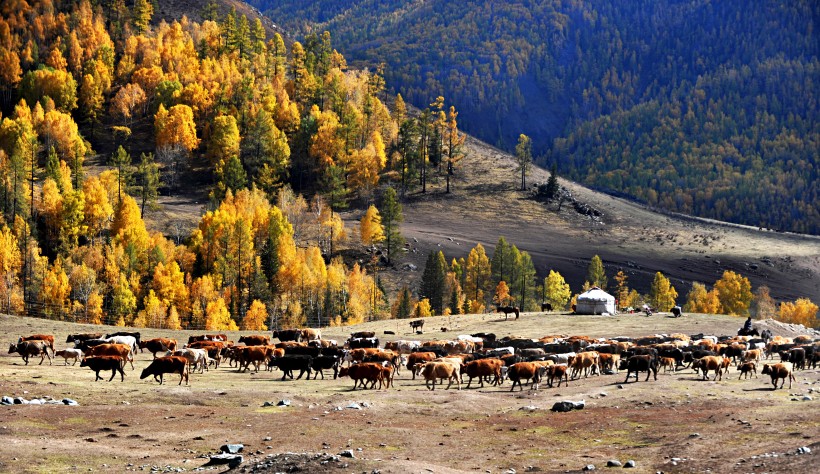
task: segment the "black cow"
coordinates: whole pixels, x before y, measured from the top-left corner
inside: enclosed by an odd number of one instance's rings
[[[335,380],[338,376],[338,372],[341,358],[334,356],[321,355],[313,358],[311,367],[314,372],[314,380],[321,374],[323,380],[324,378],[323,370],[333,370],[334,378]]]
[[[549,312],[553,311],[553,307],[552,307],[551,303],[541,303],[541,311],[543,312],[547,311]]]
[[[804,370],[806,362],[806,352],[804,348],[800,347],[795,347],[788,351],[780,352],[783,362],[790,362],[793,364],[794,370]]]
[[[50,366],[52,363],[51,357],[49,354],[49,346],[48,342],[40,340],[33,340],[31,341],[22,341],[15,344],[10,344],[9,350],[9,354],[18,353],[22,357],[25,362],[25,365],[28,365],[30,355],[31,356],[41,356],[41,361],[39,365],[41,365],[47,356]]]
[[[283,371],[283,381],[288,377],[293,378],[293,371],[297,370],[301,371],[297,379],[299,379],[307,372],[309,380],[311,372],[311,367],[313,363],[313,358],[306,355],[286,355],[285,356],[272,359],[269,363],[269,367],[277,367]]]
[[[70,343],[74,342],[75,344],[79,341],[85,341],[91,339],[102,339],[103,333],[82,333],[78,334],[69,334],[66,340],[66,343]]]
[[[767,329],[766,329],[761,332],[760,337],[766,342],[770,341],[773,337],[771,330]]]
[[[118,371],[121,375],[121,382],[124,381],[124,374],[123,369],[124,361],[122,358],[115,356],[92,356],[84,358],[81,362],[81,367],[88,367],[96,373],[95,381],[104,379],[99,374],[100,371],[107,370],[111,370],[112,372],[109,382],[113,380],[113,379]]]
[[[424,346],[415,348],[410,352],[431,352],[435,353],[437,357],[444,357],[448,355],[447,350],[441,347],[435,346]]]
[[[302,334],[301,330],[297,329],[288,329],[284,330],[273,331],[273,337],[278,339],[282,342],[290,341],[301,342]]]
[[[351,349],[362,348],[378,348],[380,343],[378,338],[374,337],[367,337],[363,338],[355,337],[351,337],[347,342],[347,347]]]
[[[87,352],[89,348],[94,347],[98,345],[109,343],[106,339],[88,339],[87,340],[75,341],[74,340],[75,348],[82,350],[83,352]]]
[[[627,383],[633,372],[637,383],[639,375],[639,372],[648,372],[645,381],[648,381],[651,374],[654,374],[654,380],[657,380],[658,364],[658,358],[650,355],[634,355],[625,360],[622,360],[619,369],[622,370],[627,370],[627,375],[624,383]]]

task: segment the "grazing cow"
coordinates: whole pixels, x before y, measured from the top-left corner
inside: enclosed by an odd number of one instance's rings
[[[140,350],[147,349],[152,353],[154,359],[156,359],[157,352],[175,351],[178,342],[174,339],[166,338],[155,338],[139,342],[139,346]]]
[[[419,320],[414,320],[409,322],[409,324],[413,332],[423,333],[424,319],[417,319]]]
[[[791,363],[785,362],[786,363],[768,364],[764,364],[761,374],[769,374],[771,378],[774,389],[777,389],[777,382],[779,379],[783,379],[780,388],[783,388],[786,380],[788,377],[790,385],[789,390],[792,386],[792,382],[795,378],[792,372],[793,368]]]
[[[78,349],[68,348],[63,350],[59,350],[55,352],[55,357],[63,357],[66,366],[69,359],[73,359],[72,365],[76,365],[77,359],[82,359],[84,355],[83,351]]]
[[[301,342],[302,336],[301,330],[297,329],[287,329],[281,330],[273,331],[273,337],[278,338],[281,342],[290,341]]]
[[[696,373],[700,370],[703,372],[703,380],[708,380],[708,373],[710,370],[715,372],[715,376],[713,377],[713,381],[718,379],[722,380],[723,367],[724,361],[727,358],[720,356],[706,356],[693,361],[692,366]]]
[[[744,362],[737,368],[740,373],[738,380],[745,375],[744,379],[750,377],[753,372],[755,378],[757,378],[756,363],[754,362]]]
[[[124,359],[118,356],[92,356],[84,358],[81,362],[81,367],[88,367],[96,373],[95,381],[102,380],[102,377],[99,376],[99,372],[103,370],[110,370],[113,372],[108,382],[112,381],[118,370],[121,375],[121,382],[124,381],[124,370],[123,372]]]
[[[315,341],[321,340],[321,331],[317,329],[307,328],[303,328],[305,329],[301,329],[301,340],[306,342]]]
[[[492,385],[499,385],[501,382],[501,368],[503,364],[500,359],[494,358],[485,358],[487,359],[474,360],[462,365],[460,370],[462,379],[465,374],[469,377],[468,383],[466,388],[469,389],[473,378],[479,378],[480,386],[482,389],[484,386],[484,377],[493,377]]]
[[[131,346],[125,344],[111,343],[105,343],[92,347],[85,351],[86,357],[95,356],[114,356],[119,357],[124,361],[123,365],[126,361],[131,363],[132,369],[134,369],[133,358],[134,353]]]
[[[358,331],[360,332],[355,332],[351,334],[350,338],[352,339],[371,338],[375,337],[375,332],[371,331]]]
[[[50,348],[52,353],[54,353],[54,336],[46,334],[35,334],[33,335],[19,338],[18,343],[28,341],[34,341],[38,340],[46,342]]]
[[[274,359],[270,363],[271,365],[278,368],[283,371],[283,381],[288,377],[293,378],[293,371],[297,370],[301,371],[299,375],[296,379],[300,379],[307,372],[307,379],[310,379],[311,372],[311,368],[313,364],[313,357],[306,355],[291,355],[285,354],[284,356]]]
[[[339,372],[339,377],[350,376],[354,381],[353,391],[360,385],[365,390],[367,382],[371,382],[371,388],[375,388],[376,382],[380,382],[384,375],[383,369],[385,368],[380,364],[376,363],[362,363],[360,364],[356,364],[349,367],[342,367]]]
[[[23,359],[26,365],[28,365],[30,355],[31,356],[41,356],[41,362],[37,365],[42,365],[44,358],[48,358],[50,366],[52,361],[48,351],[49,347],[47,341],[41,340],[32,340],[30,341],[23,341],[16,344],[11,344],[9,350],[9,354],[18,353]]]
[[[537,385],[541,378],[548,368],[532,362],[521,362],[511,365],[507,373],[507,377],[513,382],[510,391],[513,391],[515,386],[518,385],[520,391],[523,390],[522,380],[531,381],[533,389],[537,389]]]
[[[171,374],[176,373],[180,375],[180,379],[179,386],[184,379],[187,386],[189,382],[189,376],[188,361],[184,357],[178,356],[167,356],[154,359],[142,372],[140,378],[141,380],[151,375],[158,381],[160,385],[163,383],[163,375],[167,373]]]
[[[334,379],[338,378],[338,372],[340,365],[340,358],[337,356],[320,355],[313,358],[311,367],[314,372],[314,380],[321,374],[322,379],[324,379],[324,370],[333,370]]]
[[[505,313],[505,320],[507,320],[510,313],[514,313],[516,321],[519,318],[520,312],[519,308],[514,306],[496,306],[496,313]]]
[[[448,362],[440,362],[432,361],[427,363],[422,367],[421,374],[425,380],[425,384],[429,390],[435,390],[436,381],[440,379],[442,380],[447,379],[449,382],[446,389],[449,389],[454,380],[457,385],[457,389],[460,390],[460,365]],[[430,386],[430,382],[432,382],[432,387]]]
[[[91,339],[102,339],[102,333],[81,333],[77,334],[69,334],[66,340],[66,343],[75,343],[79,341],[85,341]]]
[[[565,385],[568,385],[568,376],[567,372],[568,366],[566,365],[554,365],[547,367],[547,382],[549,387],[553,387],[553,382],[557,377],[558,383],[558,387],[560,387],[562,379],[565,381]]]
[[[654,375],[654,380],[657,380],[658,364],[657,358],[652,355],[647,354],[643,355],[633,355],[627,359],[623,359],[619,368],[622,370],[627,370],[627,375],[624,383],[627,383],[633,372],[637,383],[640,372],[648,372],[645,381],[649,380],[650,375]]]
[[[238,341],[241,345],[243,343],[247,346],[264,346],[270,344],[270,337],[262,335],[250,335],[246,336],[241,336]]]

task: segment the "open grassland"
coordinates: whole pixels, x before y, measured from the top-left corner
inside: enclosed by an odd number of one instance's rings
[[[740,380],[734,368],[721,382],[701,381],[691,370],[659,375],[657,381],[623,384],[625,373],[570,381],[569,387],[509,392],[509,385],[466,390],[429,390],[403,370],[390,390],[351,391],[350,379],[281,381],[281,372],[240,373],[228,366],[191,376],[190,385],[178,386],[176,376],[167,377],[164,386],[138,376],[152,356],[139,353],[134,371],[127,367],[125,382],[93,382],[93,372],[77,366],[23,364],[21,358],[4,353],[0,358],[0,391],[6,396],[72,398],[81,406],[0,406],[0,472],[126,471],[155,466],[192,469],[205,463],[201,455],[214,452],[225,442],[245,443],[246,467],[270,454],[290,452],[338,452],[352,448],[356,455],[341,472],[493,472],[539,470],[546,472],[577,471],[589,463],[601,467],[610,459],[637,461],[635,472],[734,472],[811,472],[820,431],[816,400],[802,401],[802,395],[820,386],[818,370],[799,371],[793,388],[773,391],[767,378]],[[465,333],[483,331],[527,337],[555,334],[619,335],[634,336],[673,332],[733,334],[743,321],[728,316],[688,315],[681,317],[625,315],[612,317],[525,313],[516,321],[494,314],[428,318],[422,339],[446,338]],[[68,334],[109,328],[0,315],[6,343],[30,333],[53,333],[61,349]],[[407,321],[372,321],[355,327],[323,329],[324,337],[342,340],[353,330],[373,330],[383,338],[385,329],[397,332],[392,338],[412,338]],[[586,409],[562,414],[547,411],[555,401],[586,399]],[[192,331],[142,330],[143,337],[170,336],[184,341]],[[303,467],[314,472],[335,472],[332,464]],[[290,399],[291,407],[262,407],[265,401],[275,402]],[[813,454],[783,456],[802,446],[812,447]],[[357,401],[364,409],[337,409]],[[778,453],[779,457],[759,457],[767,453]],[[241,332],[228,335],[236,341]]]

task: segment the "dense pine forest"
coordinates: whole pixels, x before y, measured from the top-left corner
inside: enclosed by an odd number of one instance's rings
[[[385,77],[410,103],[424,107],[440,94],[450,99],[461,112],[460,122],[465,131],[512,151],[520,132],[531,136],[536,157],[545,167],[557,162],[559,172],[596,189],[631,197],[659,208],[755,226],[815,234],[820,233],[820,180],[817,175],[820,140],[817,85],[820,81],[820,47],[816,30],[820,9],[817,2],[723,2],[670,0],[629,2],[606,0],[583,2],[573,0],[500,2],[481,0],[465,3],[440,0],[414,1],[318,1],[254,0],[250,1],[298,37],[327,30],[345,56],[355,64],[385,64]]]

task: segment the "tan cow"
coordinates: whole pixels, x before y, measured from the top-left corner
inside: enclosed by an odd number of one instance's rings
[[[422,367],[421,374],[424,378],[426,387],[431,390],[435,390],[436,381],[440,379],[442,380],[447,379],[449,382],[446,389],[449,389],[454,380],[457,385],[457,389],[460,390],[460,366],[450,362],[443,362],[431,361],[433,362],[428,362]],[[430,382],[432,382],[432,387],[430,386]]]

